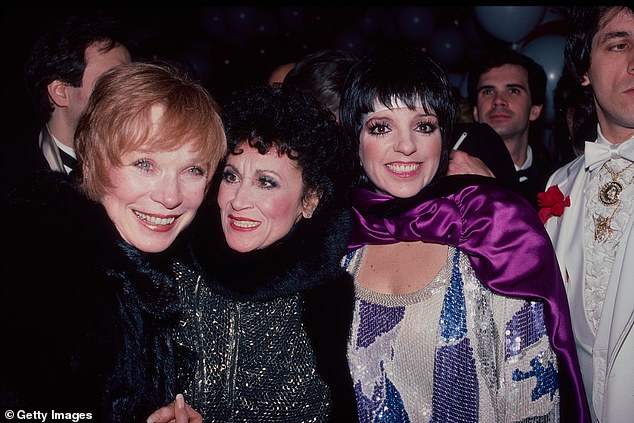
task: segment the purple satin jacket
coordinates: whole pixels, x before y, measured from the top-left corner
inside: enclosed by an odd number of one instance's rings
[[[535,210],[524,200],[512,192],[490,183],[459,186],[440,196],[422,195],[425,191],[413,198],[401,199],[360,188],[352,191],[353,213],[353,229],[348,252],[367,244],[388,244],[403,241],[419,241],[456,246],[468,255],[472,266],[480,281],[495,293],[515,297],[522,297],[543,301],[547,328],[552,347],[559,357],[559,380],[561,422],[591,422],[577,356],[565,288],[551,241]]]

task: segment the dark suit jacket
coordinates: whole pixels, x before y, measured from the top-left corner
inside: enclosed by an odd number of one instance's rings
[[[16,131],[8,135],[9,139],[5,141],[4,151],[0,156],[1,163],[0,168],[1,175],[0,184],[0,198],[4,198],[6,194],[12,191],[19,182],[32,177],[34,173],[40,170],[51,169],[39,146],[39,139],[40,127],[36,125],[22,132]]]
[[[458,123],[455,128],[454,132],[455,140],[453,146],[464,131],[468,134],[459,148],[459,150],[481,159],[493,173],[498,180],[505,186],[515,192],[520,192],[520,185],[513,161],[504,142],[501,138],[488,124],[484,123],[471,122],[469,123]]]

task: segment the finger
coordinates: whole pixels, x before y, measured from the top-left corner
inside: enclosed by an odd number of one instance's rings
[[[189,417],[189,423],[201,423],[203,422],[202,415],[199,413],[186,403],[185,406],[187,412]]]
[[[176,423],[189,423],[189,417],[185,408],[185,403],[183,395],[179,393],[176,395],[175,404],[175,411]]]
[[[172,403],[160,408],[150,415],[147,419],[147,423],[170,423],[174,421],[175,417],[175,405],[172,401]]]
[[[184,398],[182,394],[177,394],[175,402],[175,417],[176,415],[175,423],[202,423],[202,416],[195,410],[192,407],[185,403]]]

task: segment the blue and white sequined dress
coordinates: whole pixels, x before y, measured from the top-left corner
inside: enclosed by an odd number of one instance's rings
[[[348,360],[355,387],[360,423],[397,422],[559,422],[559,398],[557,364],[547,336],[541,303],[495,295],[478,281],[466,256],[458,249],[450,247],[446,264],[427,287],[419,291],[404,295],[390,295],[373,292],[362,287],[356,279],[363,258],[365,246],[345,256],[342,264],[355,277],[356,303],[351,337],[348,349]]]

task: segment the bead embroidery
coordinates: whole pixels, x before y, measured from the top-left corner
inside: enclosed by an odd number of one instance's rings
[[[411,421],[462,422],[492,421],[505,422],[532,421],[559,422],[559,394],[556,356],[550,348],[545,328],[542,303],[499,296],[484,288],[474,274],[467,257],[458,249],[449,246],[447,264],[424,290],[405,295],[379,294],[363,288],[356,280],[357,307],[348,352],[349,365],[354,382],[360,422],[392,421],[405,422]],[[350,273],[357,276],[363,253],[363,247],[345,257],[342,262]],[[370,317],[370,309],[385,319],[393,319],[390,324]]]

